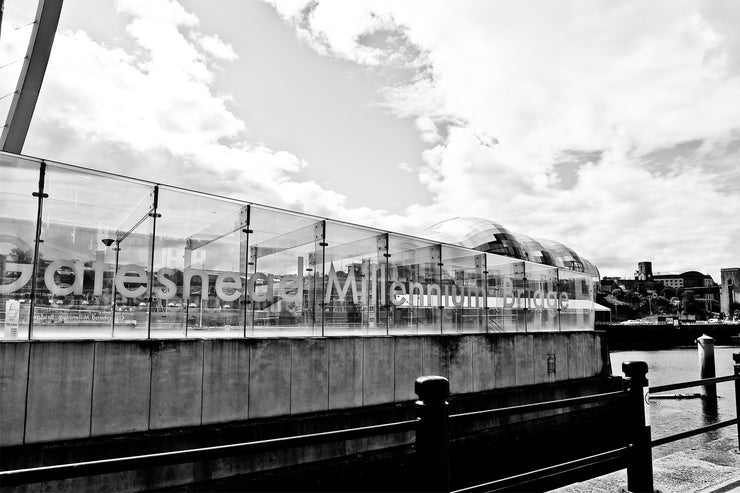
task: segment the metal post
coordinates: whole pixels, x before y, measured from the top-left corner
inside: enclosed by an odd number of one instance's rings
[[[736,412],[736,416],[740,416],[740,379],[736,379],[734,382],[735,388],[735,396]],[[735,352],[737,353],[733,353],[734,367],[734,374],[736,377],[740,376],[740,352]],[[738,451],[740,454],[740,421],[739,419],[737,424],[738,438]]]
[[[415,402],[418,420],[416,435],[416,450],[418,485],[421,491],[436,492],[450,492],[449,448],[448,433],[448,404],[446,400],[449,395],[449,383],[446,378],[439,376],[423,376],[416,379],[415,386],[415,392],[420,399]]]
[[[700,368],[700,379],[714,378],[716,376],[715,369],[714,346],[715,340],[711,337],[704,334],[696,340],[698,347],[698,352]],[[716,384],[708,384],[702,386],[702,397],[705,399],[717,400]]]
[[[155,251],[156,229],[156,224],[157,218],[162,216],[157,212],[158,208],[158,196],[159,186],[155,185],[153,192],[153,202],[151,211],[148,215],[153,218],[152,227],[152,232],[150,258],[150,265],[148,293],[148,305],[147,328],[147,339],[150,339],[151,335],[151,315],[153,298],[152,298],[154,278],[154,259]]]
[[[111,334],[111,338],[114,338],[115,326],[117,303],[116,298],[117,294],[116,289],[116,278],[118,273],[120,246],[120,240],[116,239],[115,242],[116,247],[114,248],[115,254],[115,263],[113,280],[112,287],[112,315]]]
[[[28,340],[32,339],[33,324],[36,300],[36,288],[40,257],[40,248],[43,241],[41,238],[44,198],[48,198],[48,194],[44,192],[45,182],[46,165],[45,161],[41,161],[40,165],[39,174],[38,191],[31,194],[38,198],[35,237],[35,244],[31,280],[31,297],[29,313]]]
[[[528,324],[527,320],[528,310],[528,300],[529,294],[527,275],[526,268],[526,264],[527,263],[523,262],[523,275],[522,284],[524,296],[524,305],[523,309],[524,319],[524,333],[528,332]]]
[[[246,223],[241,231],[246,235],[245,242],[245,251],[244,258],[245,263],[244,274],[245,272],[244,281],[245,281],[244,292],[243,328],[243,337],[246,338],[247,334],[247,321],[250,298],[248,292],[249,262],[250,254],[249,243],[250,235],[254,231],[250,229],[251,223],[251,205],[246,205]]]
[[[185,300],[185,305],[186,309],[185,314],[185,336],[187,339],[188,335],[189,313],[189,308],[190,298],[188,298]]]
[[[627,461],[628,491],[635,493],[653,493],[653,479],[651,433],[649,406],[649,392],[648,381],[646,377],[648,369],[647,363],[642,361],[623,362],[622,369],[625,375],[624,381],[625,389],[628,393],[627,408],[627,432],[630,438],[630,450]]]

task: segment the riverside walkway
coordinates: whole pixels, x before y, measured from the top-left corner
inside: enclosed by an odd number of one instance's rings
[[[656,490],[665,493],[717,493],[740,492],[740,454],[738,454],[738,436],[734,435],[709,442],[705,444],[653,460],[654,483]],[[550,493],[614,493],[620,491],[626,492],[627,478],[626,469],[553,490]]]

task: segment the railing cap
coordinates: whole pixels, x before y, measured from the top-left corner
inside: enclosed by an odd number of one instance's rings
[[[625,375],[629,378],[634,378],[645,377],[648,371],[648,366],[646,362],[642,361],[628,361],[622,363],[622,370]]]
[[[415,382],[415,392],[421,401],[444,401],[449,395],[449,382],[447,378],[431,375],[417,378]]]
[[[715,339],[710,336],[704,334],[695,340],[699,343],[704,344],[710,343],[711,344],[715,343]]]

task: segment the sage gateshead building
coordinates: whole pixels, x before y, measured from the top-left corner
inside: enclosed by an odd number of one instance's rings
[[[511,233],[499,224],[480,219],[454,219],[436,224],[423,232],[430,238],[415,237],[73,166],[0,152],[0,316],[4,338],[146,338],[432,334],[592,330],[594,325],[594,288],[599,273],[593,265],[563,245]]]

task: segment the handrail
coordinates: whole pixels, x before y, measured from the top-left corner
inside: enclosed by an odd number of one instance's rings
[[[451,493],[471,493],[501,491],[512,486],[518,486],[554,476],[618,458],[636,446],[632,443],[627,446],[587,457],[512,476],[507,477],[457,490]],[[450,420],[455,420],[475,418],[489,418],[502,416],[518,413],[530,412],[581,404],[598,401],[608,401],[627,397],[627,393],[623,391],[613,392],[532,404],[458,414],[449,416]],[[649,441],[649,446],[654,447],[733,425],[740,424],[740,418],[732,419]],[[657,393],[684,388],[733,381],[740,381],[740,374],[716,377],[652,387],[648,388],[650,393]]]
[[[417,454],[420,446],[420,428],[426,421],[420,417],[411,420],[354,428],[216,446],[74,463],[5,471],[0,471],[0,483],[7,486],[48,481],[95,474],[101,474],[213,459],[263,451],[315,445],[334,441],[356,439],[379,435],[416,431]],[[476,485],[457,490],[452,493],[470,493],[486,491],[497,491],[504,488],[542,480],[633,454],[632,450],[640,446],[639,440],[624,447]],[[641,415],[643,409],[641,387],[628,388],[629,392],[625,390],[550,401],[449,415],[442,413],[445,421],[450,420],[487,419],[515,414],[522,414],[545,410],[625,399],[633,393],[637,396]],[[729,420],[650,441],[648,421],[647,447],[654,447],[740,423],[738,417]],[[740,382],[739,374],[652,387],[647,390],[654,393],[689,387],[732,381]],[[446,379],[439,377],[423,377],[428,380],[419,379],[416,383],[433,384],[426,387],[439,393],[443,388],[445,393],[438,395],[442,404],[449,395]],[[423,402],[417,401],[417,406],[429,406],[421,391],[416,390]],[[446,442],[447,428],[445,423],[442,427]],[[446,382],[444,387],[439,385],[440,380]],[[642,362],[645,373],[648,367]]]
[[[579,405],[597,402],[605,402],[626,397],[624,390],[605,393],[551,401],[514,406],[456,414],[448,416],[450,420],[456,420],[490,418],[499,417],[513,414],[539,411],[559,408],[574,405]]]
[[[541,480],[555,475],[593,465],[610,460],[618,459],[629,450],[629,446],[620,448],[582,458],[520,474],[503,478],[453,491],[452,493],[472,493],[498,491],[499,489],[531,482],[537,480]]]
[[[651,387],[649,389],[651,393],[658,393],[673,390],[692,387],[724,382],[736,380],[740,379],[740,375],[730,375],[726,376],[709,378],[685,382],[676,383]]]
[[[738,418],[734,418],[729,420],[708,425],[692,430],[652,440],[651,443],[652,447],[663,445],[675,441],[687,438],[707,432],[736,424],[738,424]]]
[[[336,440],[348,440],[378,435],[414,431],[418,420],[414,419],[405,421],[332,431],[224,445],[115,458],[14,470],[0,471],[0,484],[6,486],[55,480],[94,474],[102,474],[155,466],[169,465],[193,461],[206,460],[276,449],[280,447],[286,448],[315,445]]]

